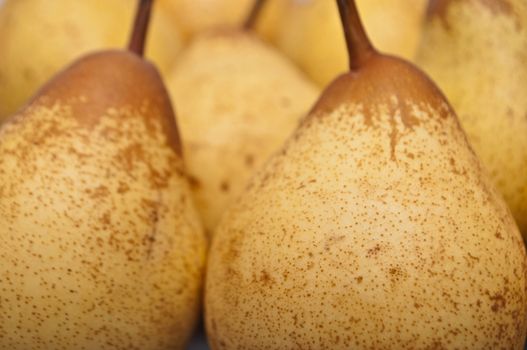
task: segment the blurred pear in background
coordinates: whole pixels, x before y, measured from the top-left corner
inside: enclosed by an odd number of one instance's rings
[[[472,145],[509,205],[519,225],[525,240],[527,236],[527,0],[449,1],[434,1],[425,28],[422,43],[416,61],[437,83],[446,95],[456,111]]]
[[[242,24],[254,1],[252,0],[162,0],[171,11],[178,24],[185,39],[188,40],[192,37],[200,33],[210,30],[220,28],[234,28],[238,27]],[[289,0],[264,0],[265,3],[255,28],[265,39],[272,39],[275,35],[284,14],[284,10]]]
[[[281,146],[294,130],[300,120],[311,108],[319,93],[317,86],[312,82],[278,50],[262,41],[248,29],[241,28],[228,30],[220,29],[207,32],[194,38],[186,49],[181,52],[170,75],[166,79],[172,100],[176,101],[177,115],[183,142],[184,157],[188,172],[192,179],[194,199],[208,233],[212,234],[223,213],[242,192],[254,172]]]
[[[18,109],[35,93],[37,89],[55,73],[83,54],[93,50],[114,47],[123,47],[128,39],[128,33],[137,4],[136,0],[97,0],[83,1],[61,0],[6,0],[0,9],[0,122]],[[166,4],[160,1],[153,13],[152,27],[149,36],[146,56],[154,61],[162,72],[167,72],[181,46],[179,30],[176,22],[164,8]]]

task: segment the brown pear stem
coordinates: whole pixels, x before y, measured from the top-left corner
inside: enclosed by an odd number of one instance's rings
[[[145,41],[148,29],[150,19],[151,11],[153,0],[139,0],[139,3],[135,19],[133,26],[133,31],[129,43],[128,47],[129,51],[133,52],[140,56],[143,56],[144,52]]]
[[[362,67],[372,54],[376,52],[369,39],[362,23],[354,0],[337,0],[341,20],[345,36],[349,60],[349,67],[352,71],[357,70]]]
[[[252,7],[243,25],[243,29],[248,31],[254,28],[255,23],[256,23],[262,8],[266,0],[254,0],[253,6]]]

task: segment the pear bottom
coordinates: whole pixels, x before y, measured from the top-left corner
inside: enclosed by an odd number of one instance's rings
[[[344,103],[330,110],[318,110],[308,117],[285,146],[252,181],[247,191],[220,224],[211,248],[206,283],[206,325],[213,350],[231,349],[523,349],[526,327],[526,256],[521,236],[507,207],[490,182],[446,103],[438,106],[401,99],[394,95],[382,103],[367,107],[364,103]]]
[[[42,96],[0,129],[0,238],[0,349],[13,350],[58,349],[78,350],[123,349],[182,349],[192,333],[199,311],[202,274],[204,266],[206,242],[196,213],[192,206],[190,190],[182,174],[182,160],[168,144],[155,108],[146,102],[142,108],[119,106],[108,109],[93,122],[72,115],[71,100],[84,101],[87,97],[72,91],[68,99],[51,103],[48,97]]]

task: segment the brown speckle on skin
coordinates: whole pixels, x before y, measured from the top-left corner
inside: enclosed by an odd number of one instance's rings
[[[199,179],[197,177],[190,174],[189,175],[188,173],[187,178],[192,189],[193,188],[195,190],[200,189],[201,185],[201,183]]]
[[[130,189],[128,185],[124,182],[120,182],[119,185],[118,190],[117,188],[118,193],[122,194],[128,192]]]
[[[227,180],[223,180],[220,184],[220,188],[222,192],[228,192],[230,190],[230,186],[228,181]]]
[[[368,249],[367,254],[368,257],[372,257],[375,256],[380,253],[382,248],[381,247],[379,244],[377,244],[372,248]]]
[[[500,294],[496,294],[492,295],[489,295],[489,299],[491,300],[492,304],[491,308],[493,312],[498,312],[505,308],[506,304],[506,299]]]
[[[266,270],[262,270],[261,273],[260,278],[260,282],[261,282],[265,285],[273,284],[274,282],[274,281],[270,275]]]
[[[245,157],[245,163],[247,167],[252,168],[254,166],[254,162],[255,160],[253,155],[251,154],[247,154]]]

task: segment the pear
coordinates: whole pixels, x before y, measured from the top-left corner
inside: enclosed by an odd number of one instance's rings
[[[157,70],[139,56],[151,1],[142,0],[130,52],[113,50],[91,54],[78,60],[47,83],[24,109],[7,121],[0,129],[0,277],[0,349],[24,350],[41,349],[182,349],[191,334],[198,315],[206,241],[190,196],[190,190],[183,173],[180,143],[170,101]]]
[[[286,20],[282,21],[274,40],[277,46],[295,62],[316,82],[321,86],[326,86],[336,75],[345,71],[347,59],[344,39],[340,25],[337,7],[333,1],[325,0],[283,0],[289,2],[283,16]],[[371,37],[374,44],[384,51],[407,58],[413,58],[418,45],[427,2],[427,0],[358,0],[357,5],[363,16],[366,28]]]
[[[187,41],[195,36],[219,27],[231,28],[241,25],[245,18],[246,13],[251,9],[252,5],[255,0],[164,0],[174,15],[184,37]],[[286,5],[286,0],[260,0],[268,3],[262,13],[258,22],[255,26],[255,30],[267,39],[272,39],[277,33],[279,26],[283,19],[284,9]]]
[[[231,27],[240,24],[246,13],[250,8],[253,0],[165,0],[175,17],[185,38],[190,38],[199,33],[221,26]]]
[[[47,81],[64,66],[83,55],[96,49],[121,47],[126,41],[128,25],[133,19],[134,2],[130,0],[96,0],[82,1],[60,0],[7,0],[0,10],[0,122],[17,111],[36,91],[39,87]],[[181,47],[181,40],[178,27],[165,3],[158,3],[152,25],[152,39],[147,51],[147,56],[152,57],[163,73],[167,72]]]
[[[527,239],[527,46],[527,2],[523,0],[500,1],[496,0],[482,1],[466,1],[436,1],[432,3],[421,46],[417,59],[418,64],[435,79],[448,97],[456,111],[472,145],[509,205],[517,221],[525,239]]]
[[[467,141],[455,114],[440,91],[426,75],[404,60],[380,54],[373,49],[362,28],[354,1],[339,0],[350,57],[350,72],[340,76],[328,86],[311,112],[284,146],[252,179],[248,188],[219,224],[210,249],[205,291],[206,325],[212,349],[523,349],[526,331],[526,253],[519,231],[505,203],[493,186]]]
[[[306,114],[318,95],[318,89],[297,68],[278,52],[257,38],[251,31],[258,12],[264,10],[258,0],[245,28],[212,30],[196,37],[177,59],[173,70],[166,81],[173,100],[178,102],[178,120],[180,126],[187,169],[192,181],[195,201],[207,231],[211,234],[223,212],[241,192],[252,174],[273,152],[277,150],[296,127],[301,117]]]

